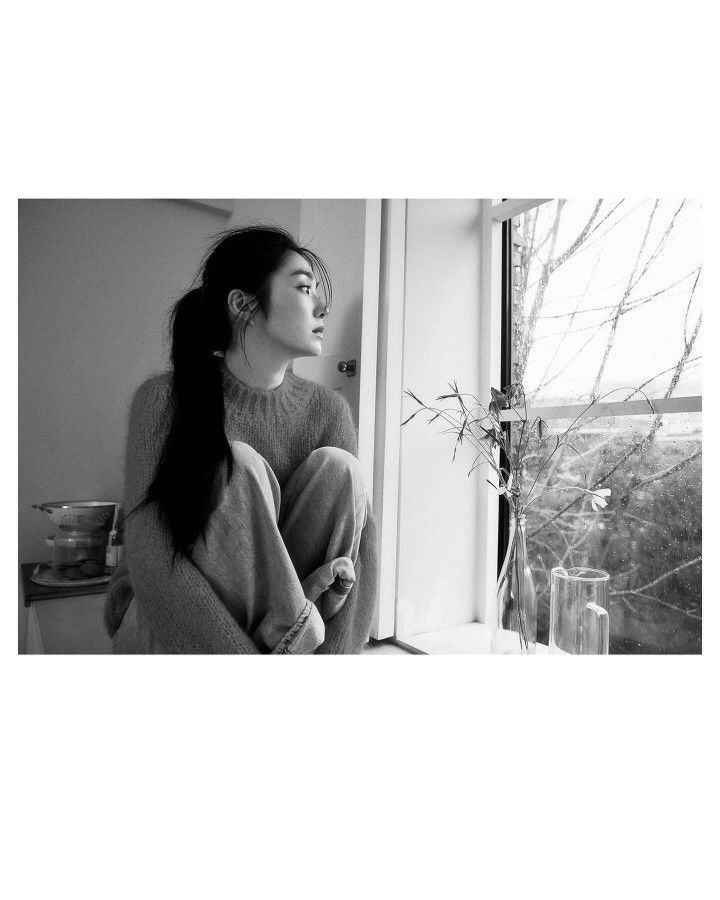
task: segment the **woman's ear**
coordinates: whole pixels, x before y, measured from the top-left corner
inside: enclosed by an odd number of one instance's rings
[[[254,305],[254,299],[253,295],[248,294],[238,289],[234,289],[229,292],[227,300],[228,309],[233,317],[241,314],[250,314]]]

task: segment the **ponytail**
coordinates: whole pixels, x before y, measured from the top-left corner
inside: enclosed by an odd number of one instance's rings
[[[201,534],[204,538],[207,521],[215,506],[215,480],[219,465],[224,458],[228,464],[228,478],[232,473],[232,453],[225,434],[222,374],[213,350],[223,341],[222,328],[213,327],[203,289],[198,287],[185,294],[173,307],[170,320],[172,374],[171,399],[174,405],[173,419],[154,478],[147,492],[145,502],[157,502],[161,521],[169,531],[174,549],[174,558],[180,554],[189,555],[194,543]]]

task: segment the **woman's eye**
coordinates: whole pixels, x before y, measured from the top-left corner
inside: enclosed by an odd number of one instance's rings
[[[301,285],[300,288],[302,290],[307,290],[309,293],[310,289],[310,286],[308,285]]]

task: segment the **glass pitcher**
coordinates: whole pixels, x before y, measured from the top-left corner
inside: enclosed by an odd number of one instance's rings
[[[609,574],[601,570],[582,567],[569,568],[555,567],[551,572],[549,652],[575,654],[609,654]]]

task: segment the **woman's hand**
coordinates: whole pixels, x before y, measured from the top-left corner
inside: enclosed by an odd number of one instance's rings
[[[322,613],[324,620],[332,617],[342,606],[356,579],[354,566],[352,560],[347,557],[339,557],[318,568],[302,582],[304,594],[307,599],[316,603],[324,593]]]

